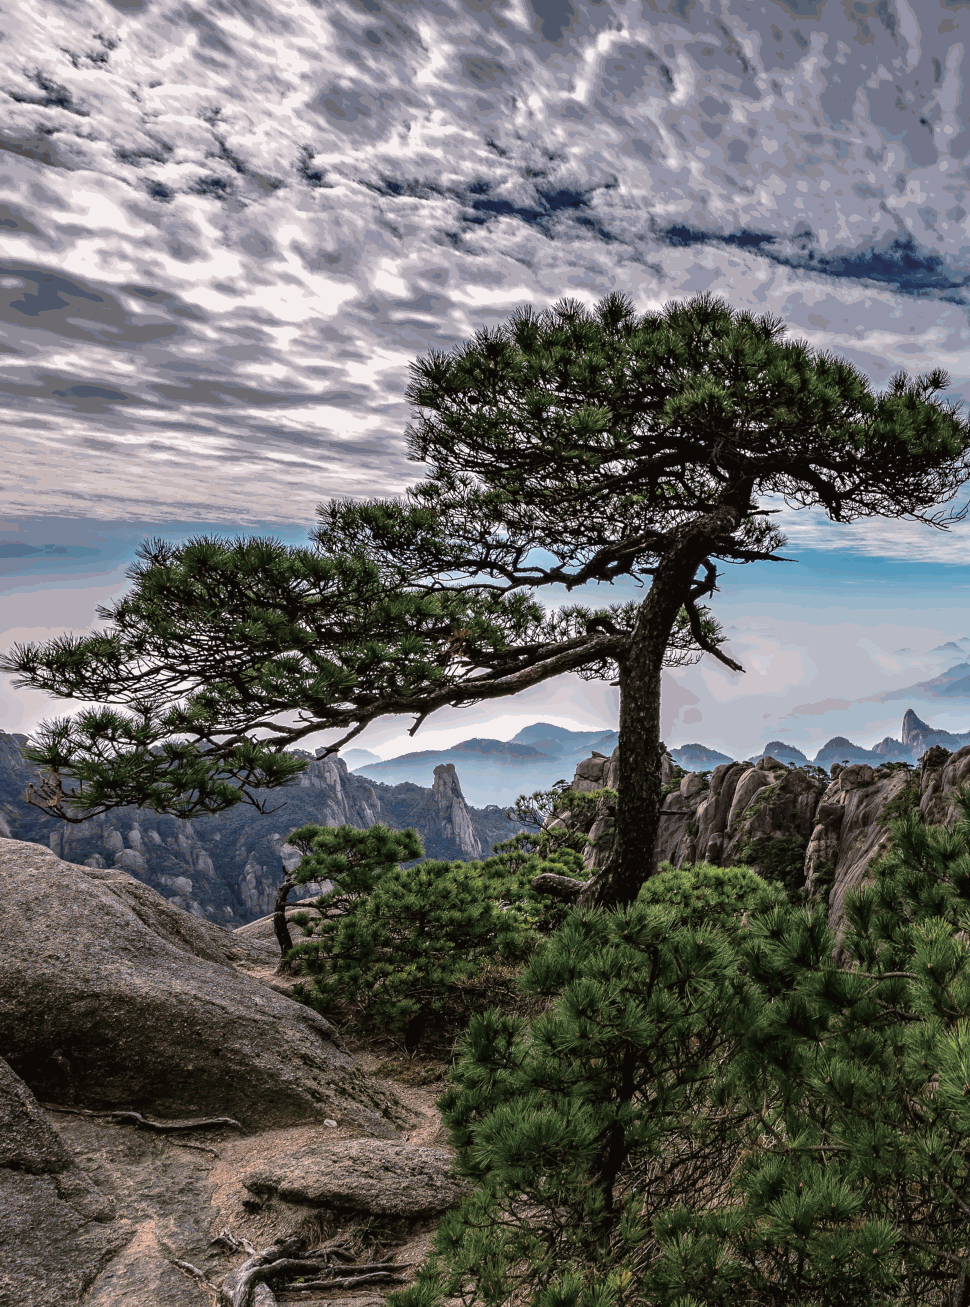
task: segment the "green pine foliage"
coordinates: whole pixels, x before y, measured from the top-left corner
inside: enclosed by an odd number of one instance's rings
[[[774,837],[764,836],[746,842],[739,855],[746,864],[754,864],[763,878],[780,884],[793,899],[799,897],[805,885],[805,857],[808,840],[796,835]]]
[[[319,914],[294,914],[306,937],[287,956],[308,977],[297,989],[298,995],[323,1013],[345,1012],[362,1026],[402,1037],[406,1051],[416,1050],[430,1021],[447,1014],[452,1020],[491,1002],[485,977],[491,964],[521,962],[535,946],[536,934],[559,909],[550,899],[531,890],[529,881],[541,871],[580,876],[583,861],[576,851],[564,848],[546,857],[524,854],[513,841],[506,853],[472,863],[426,860],[404,870],[398,861],[423,855],[415,831],[395,832],[379,825],[364,831],[309,826],[292,833],[288,839],[305,853],[294,879],[299,883],[331,879],[334,887],[314,902]]]
[[[476,1304],[499,1304],[515,1299],[580,1307],[636,1300],[643,1245],[655,1242],[651,1223],[672,1201],[714,1200],[725,1154],[740,1123],[736,1108],[721,1109],[719,1064],[731,1065],[742,1039],[746,989],[725,936],[714,924],[687,924],[671,906],[639,902],[625,910],[577,912],[536,954],[525,973],[525,988],[553,999],[547,1011],[532,1023],[493,1011],[472,1019],[461,1046],[462,1055],[441,1105],[464,1172],[481,1183],[464,1208],[445,1217],[436,1239],[440,1261],[412,1292],[396,1296],[399,1307],[415,1307],[433,1277],[441,1294]]]
[[[746,866],[720,867],[705,863],[690,864],[677,868],[664,861],[656,875],[645,882],[638,895],[638,902],[670,906],[677,911],[679,920],[686,924],[716,923],[718,927],[734,934],[741,926],[747,913],[763,910],[774,900],[767,882]]]
[[[871,882],[847,895],[842,936],[836,939],[822,904],[792,903],[781,886],[707,868],[662,871],[628,910],[575,912],[531,957],[525,987],[550,999],[547,1010],[531,1022],[492,1010],[472,1018],[442,1106],[464,1172],[478,1181],[475,1193],[439,1227],[435,1254],[415,1285],[392,1296],[393,1307],[431,1307],[449,1297],[475,1307],[524,1302],[563,1307],[967,1307],[970,1289],[970,789],[960,796],[964,815],[952,830],[926,827],[912,812],[895,822],[893,849],[871,871]]]
[[[576,791],[565,780],[557,782],[551,790],[534,792],[531,796],[520,796],[512,809],[506,815],[539,829],[534,832],[524,832],[493,848],[507,850],[516,845],[534,850],[545,856],[565,848],[582,851],[589,845],[589,837],[578,828],[583,825],[590,826],[601,806],[613,812],[618,796],[616,789],[604,786],[590,791]],[[550,817],[558,819],[562,823],[543,829],[543,822]]]

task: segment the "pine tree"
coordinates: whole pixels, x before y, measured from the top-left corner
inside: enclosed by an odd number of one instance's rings
[[[521,1299],[554,1307],[598,1307],[639,1302],[643,1252],[656,1244],[652,1222],[678,1198],[703,1203],[716,1197],[738,1127],[747,1114],[725,1099],[718,1067],[736,1057],[750,1013],[750,998],[722,922],[702,921],[704,902],[681,908],[640,901],[624,910],[577,910],[528,964],[524,988],[553,1000],[546,1013],[531,1023],[493,1010],[471,1020],[442,1107],[463,1170],[480,1185],[461,1210],[446,1217],[437,1236],[437,1255],[415,1288],[394,1297],[398,1307],[415,1307],[451,1296],[484,1307]],[[747,907],[776,901],[780,893],[754,878],[732,905],[739,917]],[[724,919],[733,914],[723,900]]]
[[[430,1020],[447,1010],[453,1021],[490,1002],[483,974],[492,962],[519,962],[528,955],[555,904],[531,889],[530,882],[543,869],[569,876],[583,867],[579,853],[566,848],[521,856],[518,838],[494,858],[466,863],[427,859],[405,870],[394,859],[424,854],[415,831],[393,832],[382,826],[359,831],[349,827],[329,828],[310,825],[293,832],[288,840],[305,853],[291,880],[296,884],[330,879],[334,886],[314,902],[315,915],[303,910],[292,916],[305,935],[286,955],[286,961],[310,977],[294,992],[320,1011],[332,1014],[337,1007],[366,1025],[402,1036],[406,1052],[415,1052]]]
[[[528,984],[555,997],[546,1015],[530,1024],[496,1012],[472,1020],[442,1105],[464,1170],[480,1182],[475,1194],[440,1227],[435,1254],[413,1287],[393,1296],[392,1307],[431,1307],[450,1295],[487,1307],[519,1300],[563,1307],[968,1307],[970,1277],[970,789],[961,793],[963,816],[953,829],[927,828],[914,812],[894,822],[892,851],[871,869],[871,881],[845,897],[845,933],[837,940],[821,906],[793,904],[781,888],[738,879],[712,912],[706,871],[693,887],[686,868],[679,902],[651,903],[655,880],[626,911],[574,913],[527,968]]]
[[[879,516],[943,525],[953,519],[936,506],[955,495],[970,471],[970,427],[940,395],[948,380],[940,369],[910,381],[900,373],[879,396],[852,364],[782,339],[784,326],[704,295],[642,316],[615,293],[590,310],[566,300],[544,314],[526,309],[447,355],[433,353],[413,365],[408,457],[431,465],[430,475],[401,501],[333,501],[321,507],[312,549],[288,549],[273,540],[225,541],[204,536],[177,550],[158,540],[143,546],[131,593],[98,615],[115,624],[105,632],[15,648],[0,663],[25,686],[109,706],[43,725],[27,756],[50,771],[35,799],[68,821],[130,803],[187,816],[265,800],[260,792],[287,784],[305,764],[284,750],[315,731],[340,731],[328,751],[340,749],[380,715],[408,714],[417,728],[437,709],[506,697],[564,672],[612,680],[620,689],[619,777],[614,853],[583,893],[586,903],[630,903],[653,870],[661,800],[660,679],[663,666],[707,654],[738,670],[707,607],[723,565],[781,559],[770,500],[821,508],[836,522]],[[623,576],[649,580],[643,600],[593,609],[577,604],[546,612],[533,595],[538,587],[612,583]]]
[[[965,1307],[970,1300],[970,1041],[967,1037],[970,996],[970,792],[963,791],[963,816],[953,829],[927,828],[915,812],[893,823],[894,847],[872,872],[872,882],[845,897],[846,934],[837,942],[820,908],[764,916],[755,920],[741,962],[762,995],[762,1010],[743,1051],[744,1076],[767,1106],[750,1118],[749,1135],[754,1145],[735,1176],[736,1204],[720,1211],[676,1213],[657,1282],[669,1297],[688,1290],[707,1303],[736,1302],[739,1285],[755,1304],[820,1303],[849,1307],[915,1303]]]

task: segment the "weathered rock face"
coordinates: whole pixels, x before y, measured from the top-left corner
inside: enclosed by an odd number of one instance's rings
[[[475,859],[481,857],[482,845],[474,830],[469,811],[465,803],[454,764],[440,764],[434,768],[434,784],[427,802],[428,815],[438,826],[444,839],[452,841],[466,859]]]
[[[354,1121],[364,1133],[393,1138],[405,1113],[392,1094],[376,1087],[339,1045],[334,1028],[314,1011],[272,991],[243,972],[268,964],[267,949],[175,908],[147,886],[117,870],[91,870],[60,861],[44,846],[0,839],[0,888],[4,910],[0,918],[0,1044],[15,1072],[44,1100],[93,1108],[128,1108],[165,1117],[232,1116],[246,1128],[326,1117]]]
[[[47,844],[64,861],[96,868],[117,867],[150,885],[179,908],[231,927],[257,919],[272,911],[277,889],[285,870],[301,855],[285,841],[294,828],[311,823],[367,829],[381,821],[394,829],[414,828],[422,839],[426,857],[469,860],[518,831],[520,824],[505,817],[505,808],[473,809],[466,804],[453,765],[437,774],[433,789],[408,783],[389,786],[349,773],[344,759],[332,756],[316,758],[296,750],[309,764],[290,786],[263,795],[272,811],[261,814],[245,803],[226,813],[185,821],[136,808],[121,808],[74,825],[50,817],[24,800],[26,787],[39,776],[21,753],[27,736],[0,733],[0,837]]]
[[[246,1188],[255,1195],[277,1197],[286,1202],[311,1206],[343,1208],[387,1216],[422,1216],[436,1214],[456,1206],[472,1187],[470,1183],[452,1175],[453,1157],[448,1151],[365,1140],[342,1145],[339,1150],[329,1149],[325,1136],[288,1155],[261,1166],[243,1178]]]
[[[940,745],[925,749],[918,769],[911,771],[862,763],[832,767],[829,785],[812,773],[787,766],[767,755],[756,764],[730,763],[716,766],[709,775],[688,772],[677,781],[668,758],[664,758],[663,779],[665,788],[656,861],[681,866],[697,861],[730,866],[743,861],[757,871],[772,855],[772,845],[784,840],[786,856],[801,859],[801,878],[808,887],[831,886],[828,898],[833,925],[839,926],[846,892],[863,881],[868,867],[887,849],[891,836],[888,823],[882,819],[889,805],[906,801],[919,808],[927,824],[952,824],[961,812],[950,796],[957,787],[970,783],[970,744],[951,754]],[[606,799],[583,825],[570,817],[559,823],[597,838],[597,847],[585,849],[584,862],[589,873],[609,860],[613,805]],[[584,794],[606,786],[617,788],[618,748],[609,760],[597,755],[578,765],[571,788]]]
[[[5,1061],[0,1059],[0,1245],[0,1307],[75,1307],[109,1260],[130,1240],[132,1231],[116,1220],[114,1201],[95,1187],[90,1178],[77,1167],[73,1156],[30,1092]]]
[[[912,709],[908,709],[904,714],[901,734],[903,747],[909,749],[913,757],[920,758],[931,748],[938,746],[951,750],[957,750],[970,742],[970,733],[953,733],[937,729],[922,721]]]

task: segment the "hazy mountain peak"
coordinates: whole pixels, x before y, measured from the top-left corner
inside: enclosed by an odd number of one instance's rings
[[[902,740],[904,744],[909,745],[917,735],[922,735],[931,732],[932,728],[918,717],[914,710],[907,709],[903,716],[902,729]]]

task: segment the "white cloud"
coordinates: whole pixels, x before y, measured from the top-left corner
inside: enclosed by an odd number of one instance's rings
[[[613,4],[539,17],[524,0],[501,11],[408,4],[363,10],[349,1],[208,12],[190,24],[150,10],[120,12],[94,0],[65,9],[47,0],[29,0],[10,14],[6,32],[4,198],[9,210],[0,243],[13,275],[4,282],[9,472],[18,511],[45,511],[54,503],[109,517],[126,501],[141,515],[155,494],[157,514],[240,509],[232,471],[267,450],[259,483],[269,507],[288,500],[295,515],[306,510],[281,472],[280,440],[314,448],[316,495],[379,492],[415,478],[403,452],[407,361],[500,320],[520,303],[550,304],[565,293],[590,302],[617,287],[646,309],[701,288],[780,314],[819,347],[844,350],[879,382],[895,367],[948,366],[958,392],[970,376],[962,288],[969,252],[959,67],[969,16],[954,13],[947,34],[920,29],[911,4],[864,18],[829,4],[820,22],[725,3],[717,20],[695,5],[688,21]],[[184,449],[198,496],[142,484],[136,496],[119,433]],[[338,429],[317,420],[317,400],[357,415],[360,465],[353,474],[327,454]],[[64,478],[60,457],[87,456],[85,440],[102,441],[97,481]],[[215,428],[227,438],[206,469],[192,460],[193,432]],[[39,421],[54,445],[50,474],[37,478]]]

